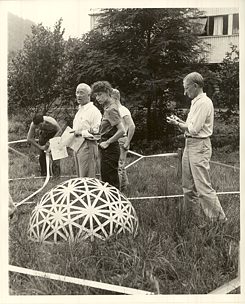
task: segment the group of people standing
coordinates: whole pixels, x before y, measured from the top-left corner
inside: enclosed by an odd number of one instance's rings
[[[125,167],[127,154],[135,129],[135,125],[129,110],[120,103],[120,93],[117,89],[113,89],[110,83],[106,81],[99,81],[94,83],[91,87],[84,83],[79,84],[76,89],[76,99],[79,107],[73,121],[73,126],[74,136],[81,142],[79,150],[74,152],[74,156],[76,171],[78,177],[95,177],[99,174],[102,180],[116,187],[123,192],[127,191],[128,181]],[[61,129],[58,124],[52,117],[38,115],[33,118],[27,137],[28,141],[38,148],[40,152],[39,160],[41,169],[41,175],[46,175],[45,151],[48,146],[48,140],[53,137],[60,135]],[[54,176],[59,176],[60,172],[56,169],[59,167],[59,161],[53,161],[52,166]],[[91,100],[92,93],[103,109],[103,115]],[[34,136],[36,127],[40,133],[38,142],[36,142]]]
[[[116,187],[122,191],[126,190],[128,183],[125,167],[125,163],[128,149],[135,130],[135,126],[129,110],[120,104],[120,92],[112,87],[108,81],[99,81],[94,83],[91,87],[84,83],[78,85],[76,91],[76,98],[79,105],[79,108],[73,121],[74,136],[80,137],[82,142],[81,148],[74,155],[77,173],[78,177],[95,177],[99,166],[102,180]],[[226,217],[215,191],[212,187],[209,172],[209,165],[212,152],[210,137],[213,133],[214,111],[213,104],[203,91],[204,83],[203,76],[196,72],[187,75],[183,81],[184,94],[188,96],[191,100],[191,106],[186,122],[173,115],[167,118],[167,122],[178,127],[184,133],[185,139],[185,147],[182,160],[182,186],[184,194],[184,202],[185,210],[191,208],[193,213],[199,218],[201,213],[211,220],[217,220],[226,221]],[[50,118],[43,116],[40,124],[40,119],[34,118],[28,134],[28,140],[41,150],[40,157],[40,162],[42,173],[46,173],[43,166],[43,151],[46,147],[44,142],[60,133],[60,128],[56,122]],[[41,127],[41,132],[48,133],[44,141],[40,140],[38,144],[32,138],[34,127]],[[91,102],[90,98],[93,93],[97,101],[103,108],[103,116],[95,105]],[[99,133],[100,139],[96,138]]]

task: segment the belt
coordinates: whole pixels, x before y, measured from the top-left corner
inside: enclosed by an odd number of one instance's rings
[[[196,137],[188,135],[185,134],[185,136],[184,134],[185,138],[189,138],[202,139],[206,139],[210,137]]]

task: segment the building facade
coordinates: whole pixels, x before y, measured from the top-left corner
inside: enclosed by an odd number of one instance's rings
[[[199,18],[200,28],[200,37],[208,46],[209,52],[207,56],[207,63],[220,63],[224,58],[227,52],[231,51],[231,45],[235,45],[239,47],[239,8],[200,8],[201,11],[205,11],[203,17]]]
[[[218,63],[222,62],[227,52],[231,51],[231,45],[235,45],[239,47],[239,8],[227,8],[225,7],[221,8],[199,8],[199,10],[203,12],[203,16],[197,20],[200,25],[198,28],[198,34],[203,41],[207,44],[208,51],[209,51],[206,57],[207,63]],[[90,18],[90,28],[91,30],[95,28],[97,24],[100,13],[100,9],[91,9]]]

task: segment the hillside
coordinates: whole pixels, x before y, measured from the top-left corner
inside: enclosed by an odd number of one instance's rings
[[[36,24],[30,20],[24,19],[11,13],[8,13],[8,52],[10,53],[17,50],[21,49],[23,46],[24,41],[27,35],[31,34],[31,26]]]

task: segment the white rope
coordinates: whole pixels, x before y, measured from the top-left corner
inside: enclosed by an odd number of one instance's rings
[[[27,197],[23,200],[15,205],[17,207],[21,205],[34,196],[42,190],[47,184],[50,178],[50,167],[49,169],[50,163],[50,157],[49,153],[46,153],[46,163],[47,175],[45,180],[44,183],[41,188],[40,188],[29,196]]]
[[[15,178],[13,178],[7,179],[10,181],[26,180],[29,179],[42,179],[47,177],[44,176],[33,176],[29,177]],[[59,178],[70,178],[78,176],[76,175],[71,175],[67,176],[59,176]]]
[[[172,198],[183,197],[183,195],[168,195],[164,196],[156,196],[140,197],[132,197],[128,198],[129,202],[131,200],[139,200],[154,199],[159,199],[168,198]]]
[[[43,176],[30,176],[32,177],[27,177],[17,178],[13,178],[7,179],[10,181],[26,180],[31,179],[43,179],[47,177]]]
[[[132,151],[131,150],[127,150],[129,151],[127,152],[137,156],[141,157],[144,156],[140,154]]]
[[[24,154],[20,152],[15,149],[11,148],[13,147],[8,147],[9,150],[23,157],[27,158],[27,155]]]
[[[237,278],[227,283],[220,287],[219,287],[208,294],[226,294],[230,292],[239,287],[240,287],[240,279],[238,276]]]
[[[226,167],[233,168],[231,169],[236,169],[240,170],[240,168],[235,166],[229,165],[222,163],[214,161],[209,161],[212,163]]]
[[[163,153],[165,154],[161,154],[147,155],[143,157],[145,158],[157,157],[166,156],[178,156],[178,153]]]
[[[60,275],[38,271],[20,267],[9,265],[9,271],[21,273],[40,277],[56,280],[64,282],[76,284],[106,290],[115,292],[120,293],[132,295],[141,294],[147,295],[154,294],[153,292],[146,291],[120,286],[99,282],[77,278]]]
[[[24,140],[20,140],[12,141],[8,142],[8,144],[20,143],[24,143],[27,142],[27,139],[22,139]]]
[[[170,198],[174,198],[183,197],[183,194],[179,195],[172,195],[160,196],[156,196],[140,197],[133,197],[127,198],[130,200],[138,200],[153,199],[157,199]],[[219,195],[236,194],[240,194],[240,191],[231,191],[229,192],[218,192],[215,194]]]
[[[145,157],[143,156],[140,157],[131,163],[126,166],[125,167],[126,170],[128,168],[143,158]]]

